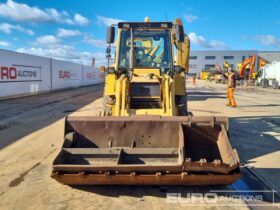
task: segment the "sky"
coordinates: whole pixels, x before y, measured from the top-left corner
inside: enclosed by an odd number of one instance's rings
[[[191,50],[253,50],[276,51],[280,50],[280,0],[274,0],[160,0],[143,0],[139,1],[129,0],[40,0],[0,0],[0,48],[25,53],[85,64],[91,64],[92,56],[96,58],[96,63],[105,64],[106,27],[113,23],[121,21],[143,21],[146,16],[150,17],[151,21],[172,21],[176,18],[181,18],[186,32],[191,40]]]

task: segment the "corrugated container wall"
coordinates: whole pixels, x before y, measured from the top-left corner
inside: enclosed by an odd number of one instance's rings
[[[87,86],[104,82],[104,74],[97,69],[89,66],[82,65],[69,62],[25,54],[4,50],[0,50],[0,99],[12,98],[13,97],[22,96],[54,91],[57,90]]]

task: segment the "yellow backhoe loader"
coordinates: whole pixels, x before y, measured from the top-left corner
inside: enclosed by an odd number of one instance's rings
[[[206,185],[212,184],[217,185],[231,184],[240,177],[239,160],[236,150],[232,149],[227,135],[228,127],[228,117],[202,117],[188,116],[185,81],[185,72],[188,72],[190,41],[184,31],[181,19],[177,19],[173,22],[150,22],[147,17],[144,22],[118,22],[118,38],[116,42],[116,64],[100,68],[106,72],[104,95],[104,112],[97,117],[89,117],[68,116],[65,121],[64,142],[61,150],[53,163],[52,178],[62,183],[72,185]],[[116,25],[112,25],[107,32],[107,57],[110,58],[110,45],[114,43]]]

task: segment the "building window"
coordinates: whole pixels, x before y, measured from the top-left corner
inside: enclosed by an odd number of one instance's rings
[[[205,60],[215,60],[216,58],[216,56],[205,56]]]
[[[234,56],[224,56],[225,61],[226,60],[229,60],[234,59]]]
[[[205,70],[215,69],[215,64],[206,64],[205,66]]]
[[[190,63],[189,68],[197,68],[197,64],[191,64]]]
[[[190,60],[197,60],[197,56],[190,56]]]

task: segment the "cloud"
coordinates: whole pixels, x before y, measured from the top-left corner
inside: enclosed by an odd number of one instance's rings
[[[57,36],[60,37],[69,37],[78,36],[82,34],[79,30],[75,29],[77,30],[70,30],[62,28],[59,28],[57,31]]]
[[[34,32],[32,30],[23,28],[23,27],[17,24],[18,25],[14,25],[7,23],[3,23],[1,24],[0,25],[0,31],[2,31],[7,34],[9,34],[13,31],[17,31],[25,33],[29,35],[34,35]]]
[[[95,57],[97,66],[98,65],[105,65],[106,61],[106,58],[104,53],[93,53],[85,51],[79,52],[75,47],[67,45],[58,45],[54,47],[41,47],[21,48],[17,49],[17,52],[25,53],[30,54],[46,57],[52,58],[60,60],[68,61],[76,63],[78,63],[86,65],[91,65],[92,61],[92,58]]]
[[[60,44],[60,39],[56,37],[53,35],[46,35],[44,36],[38,37],[34,43],[36,45],[55,45]]]
[[[280,40],[275,37],[275,36],[268,34],[266,35],[259,35],[255,36],[255,40],[261,44],[265,46],[271,46],[276,48],[280,48]]]
[[[85,42],[95,47],[102,48],[106,47],[106,42],[103,40],[95,39],[87,35],[84,37],[84,42]]]
[[[74,15],[74,21],[79,24],[81,25],[85,25],[89,24],[89,20],[81,15],[77,13]]]
[[[124,21],[120,19],[110,18],[106,17],[97,15],[97,22],[99,25],[103,25],[110,26],[113,24],[117,24],[118,22],[122,22]]]
[[[204,48],[213,49],[223,49],[227,48],[226,44],[223,42],[215,40],[207,40],[202,36],[195,34],[197,33],[191,32],[189,35],[190,41],[191,39],[191,44],[193,43],[200,46]]]
[[[50,22],[63,23],[71,25],[85,25],[89,23],[89,20],[81,15],[77,13],[72,17],[65,11],[60,12],[53,8],[45,9],[41,9],[35,6],[32,7],[28,5],[27,4],[14,2],[13,0],[7,0],[7,2],[5,3],[1,3],[0,6],[0,16],[11,19],[16,21],[29,22]]]
[[[185,15],[184,16],[184,17],[188,23],[194,22],[195,21],[199,19],[199,17],[191,14],[187,14]]]
[[[10,43],[9,42],[1,41],[0,42],[0,46],[5,47],[11,46],[10,45]]]
[[[57,37],[53,35],[47,35],[39,37],[33,41],[30,47],[17,48],[19,49],[15,50],[18,52],[47,57],[56,59],[61,60],[88,65],[91,65],[92,61],[92,58],[95,57],[97,65],[105,65],[106,63],[106,58],[105,53],[95,53],[84,51],[80,51],[73,46],[74,45],[63,44],[62,40],[61,40]]]

